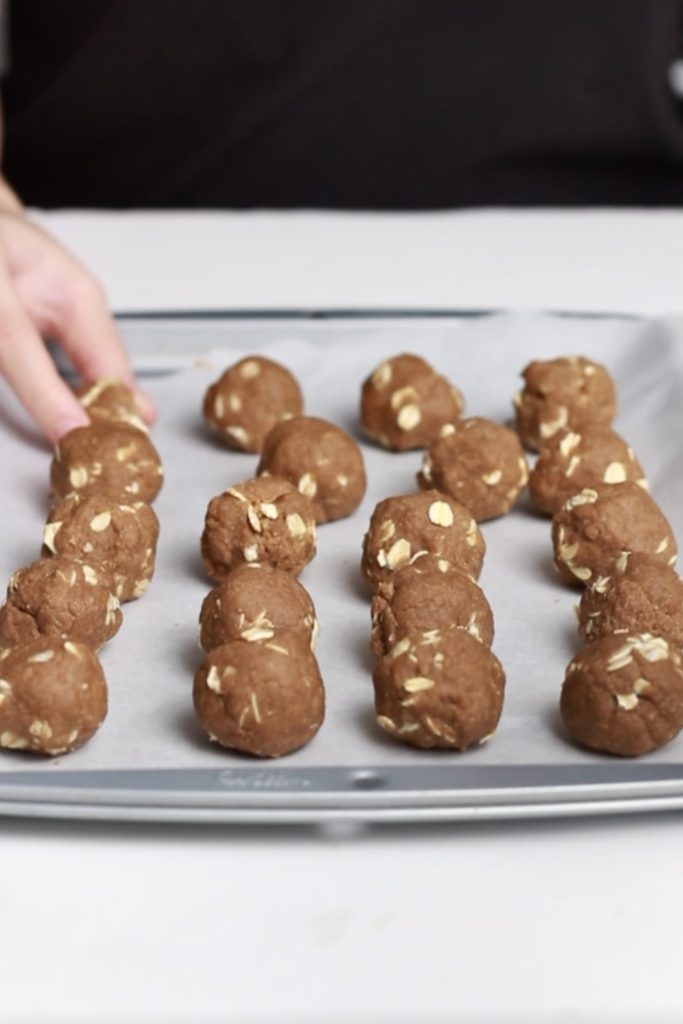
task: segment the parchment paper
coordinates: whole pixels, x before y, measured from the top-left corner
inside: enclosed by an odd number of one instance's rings
[[[194,717],[191,698],[192,675],[201,657],[196,641],[198,608],[210,585],[202,570],[197,548],[207,502],[214,494],[254,474],[257,458],[228,452],[204,428],[200,414],[203,391],[228,364],[255,350],[286,363],[302,382],[309,413],[331,419],[358,436],[366,461],[370,486],[363,504],[352,518],[319,528],[318,556],[300,577],[315,599],[322,628],[318,654],[327,692],[327,720],[311,745],[281,761],[289,767],[422,764],[462,759],[472,764],[587,764],[606,760],[575,747],[566,739],[557,709],[565,665],[579,647],[573,609],[579,593],[558,583],[552,566],[549,521],[533,514],[525,502],[509,516],[483,526],[488,550],[481,582],[495,612],[495,649],[508,674],[505,707],[499,729],[489,744],[465,754],[419,752],[392,742],[374,725],[369,640],[369,594],[359,574],[360,545],[373,506],[385,495],[413,491],[421,453],[390,454],[360,438],[357,417],[360,383],[381,359],[401,351],[419,352],[453,380],[466,395],[467,412],[508,422],[521,368],[531,359],[581,353],[604,362],[617,380],[621,404],[616,427],[629,440],[645,467],[653,491],[679,537],[683,539],[683,350],[677,322],[565,318],[529,314],[492,316],[449,322],[410,319],[384,326],[348,321],[311,322],[137,321],[122,324],[136,362],[147,371],[161,371],[144,382],[161,410],[153,435],[166,467],[166,484],[155,506],[162,523],[157,572],[145,598],[124,606],[124,627],[101,653],[110,691],[110,714],[95,738],[75,754],[49,761],[14,752],[0,753],[0,771],[123,768],[250,767],[258,762],[208,743]],[[47,485],[50,456],[5,388],[0,393],[1,443],[4,490],[0,558],[3,585],[13,570],[37,557],[47,506]],[[683,758],[682,737],[648,758],[648,762],[677,763]]]

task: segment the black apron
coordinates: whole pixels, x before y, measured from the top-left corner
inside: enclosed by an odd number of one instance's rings
[[[681,110],[666,78],[680,43],[679,0],[173,0],[14,0],[10,4],[10,63],[3,90],[6,120],[4,173],[25,202],[41,206],[146,207],[220,207],[435,208],[491,204],[616,204],[669,205],[683,202],[683,134]]]

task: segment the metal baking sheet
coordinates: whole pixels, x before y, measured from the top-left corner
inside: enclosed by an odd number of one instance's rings
[[[360,546],[371,510],[380,497],[413,490],[421,453],[389,454],[360,438],[357,416],[360,383],[380,359],[402,351],[417,351],[455,381],[467,398],[468,412],[507,422],[522,367],[531,359],[581,353],[605,362],[617,380],[621,404],[616,427],[635,446],[656,496],[678,536],[683,538],[683,460],[678,443],[683,387],[681,325],[675,320],[652,321],[531,314],[494,314],[471,317],[178,317],[126,318],[120,322],[136,365],[161,412],[153,434],[166,466],[166,484],[156,504],[162,529],[155,580],[143,600],[124,606],[124,627],[101,654],[111,693],[109,716],[95,738],[74,754],[47,761],[17,751],[0,753],[0,814],[123,820],[298,822],[431,820],[643,811],[683,806],[683,736],[645,759],[624,762],[584,751],[568,741],[558,716],[558,698],[566,664],[578,648],[573,608],[578,594],[557,582],[552,567],[548,524],[524,503],[509,516],[483,526],[488,550],[481,581],[497,618],[494,648],[508,674],[505,707],[498,731],[489,743],[468,753],[424,752],[395,744],[374,725],[369,638],[369,594],[359,574]],[[262,352],[287,364],[303,383],[308,413],[332,419],[359,437],[367,464],[370,488],[354,517],[319,528],[318,556],[300,577],[316,602],[322,629],[318,653],[327,692],[327,720],[310,746],[276,762],[260,762],[208,743],[194,718],[191,699],[192,674],[201,656],[196,642],[198,609],[210,583],[203,574],[197,547],[207,503],[215,493],[254,474],[256,457],[228,452],[205,430],[200,413],[203,391],[225,366],[250,352]],[[46,510],[50,454],[5,388],[0,401],[5,494],[0,566],[4,578],[37,556]]]

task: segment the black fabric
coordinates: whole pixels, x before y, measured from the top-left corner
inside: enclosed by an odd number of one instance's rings
[[[183,0],[14,0],[10,5],[10,72],[3,87],[6,119],[5,172],[24,201],[40,206],[433,208],[485,204],[680,204],[683,200],[683,131],[680,112],[666,74],[679,49],[679,0]]]

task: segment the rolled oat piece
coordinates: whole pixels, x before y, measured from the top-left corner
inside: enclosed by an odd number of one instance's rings
[[[120,601],[128,601],[141,597],[148,587],[154,572],[159,528],[159,521],[152,507],[144,502],[120,503],[106,494],[73,494],[61,500],[52,508],[43,531],[43,545],[42,552],[45,557],[64,556],[81,559],[111,580],[114,593]]]
[[[324,715],[325,693],[316,659],[305,639],[290,630],[263,641],[234,640],[211,651],[196,673],[193,694],[196,713],[209,738],[223,746],[262,757],[279,757],[298,749],[310,741],[321,726]]]
[[[98,729],[107,714],[107,686],[101,666],[93,650],[89,646],[73,641],[42,637],[35,640],[0,649],[0,747],[52,756],[68,753],[83,745]]]
[[[488,740],[497,728],[503,706],[505,678],[501,664],[491,650],[461,628],[433,630],[428,633],[412,633],[405,637],[378,662],[374,673],[375,703],[378,725],[394,739],[415,747],[464,750]]]
[[[366,579],[373,585],[389,580],[394,572],[427,553],[435,555],[478,580],[485,553],[484,537],[470,511],[454,499],[435,490],[414,494],[395,496],[380,501],[373,511],[364,541],[361,568]]]
[[[57,556],[42,559],[15,572],[9,581],[6,600],[0,611],[0,646],[29,642],[43,637],[74,640],[97,649],[117,633],[122,621],[119,600],[113,592],[113,584],[110,577],[102,568],[71,557]]]
[[[561,693],[560,710],[568,731],[574,740],[591,749],[628,757],[639,756],[659,748],[675,737],[683,726],[683,668],[680,655],[665,639],[647,634],[618,633],[605,636],[585,647],[569,664]]]
[[[524,453],[515,432],[486,419],[473,417],[443,428],[441,437],[432,443],[424,457],[422,467],[417,477],[419,486],[426,489],[434,488],[451,496],[471,511],[473,517],[479,522],[499,517],[507,513],[516,503],[527,485],[529,473]]]
[[[80,386],[75,393],[93,423],[98,422],[106,424],[121,424],[148,433],[148,428],[131,388],[118,378],[104,377]]]
[[[615,568],[610,576],[598,577],[583,592],[578,610],[579,635],[588,642],[615,632],[646,633],[664,637],[677,649],[683,648],[683,582],[674,570],[659,559],[650,555],[634,553],[623,558],[619,569]]]
[[[614,381],[602,365],[584,357],[562,357],[553,360],[532,362],[523,370],[524,388],[515,396],[514,403],[518,430],[521,440],[527,448],[537,451],[563,430],[580,431],[584,424],[591,422],[610,425],[616,413],[616,392]]]
[[[204,397],[203,408],[204,418],[224,443],[235,450],[257,453],[261,451],[265,437],[277,423],[303,413],[303,398],[299,384],[289,370],[276,361],[260,356],[253,355],[242,359],[225,371],[218,380],[209,387]]]
[[[397,451],[426,447],[437,438],[442,427],[453,423],[461,416],[464,406],[462,395],[446,378],[440,375],[422,358],[413,354],[401,354],[382,362],[363,383],[361,394],[361,425],[365,434],[386,448]]]
[[[648,489],[643,470],[632,449],[614,430],[603,424],[589,423],[582,426],[578,432],[563,431],[546,443],[529,478],[529,490],[535,506],[543,513],[553,516],[575,494],[586,488],[591,488],[599,484],[614,484],[630,481]]]
[[[426,634],[433,630],[441,630],[457,626],[464,629],[476,639],[488,646],[492,645],[494,632],[493,614],[484,593],[473,578],[438,556],[426,554],[392,574],[390,579],[380,583],[373,598],[371,608],[372,625],[371,650],[376,657],[381,657],[397,644],[404,636],[417,632]]]
[[[243,639],[251,642],[272,639],[276,632],[291,631],[299,633],[314,650],[319,628],[313,601],[305,588],[289,573],[265,564],[255,563],[244,563],[233,568],[223,581],[208,593],[203,603],[200,614],[200,643],[205,652],[235,639]]]
[[[163,470],[159,455],[148,436],[138,429],[113,423],[98,421],[89,426],[76,428],[65,435],[55,447],[51,470],[52,489],[59,497],[74,493],[84,495],[99,491],[106,492],[116,501],[153,501],[159,492],[163,482]]]
[[[201,543],[201,552],[206,571],[212,580],[219,583],[235,567],[243,563],[271,565],[297,576],[316,553],[316,528],[314,508],[310,499],[300,492],[286,479],[274,475],[261,477],[239,483],[211,500],[207,509]]]
[[[677,545],[670,526],[657,504],[638,484],[628,482],[613,485],[602,484],[587,488],[569,499],[553,519],[552,532],[555,565],[563,582],[574,584],[587,584],[601,577],[609,576],[624,566],[630,553],[637,552],[652,555],[668,565],[676,564]]]
[[[270,431],[264,441],[262,455],[257,471],[259,475],[272,475],[284,477],[292,483],[299,492],[311,500],[318,524],[346,517],[354,512],[364,497],[367,483],[363,458],[360,448],[348,433],[328,421],[312,417],[299,416],[279,424]]]

